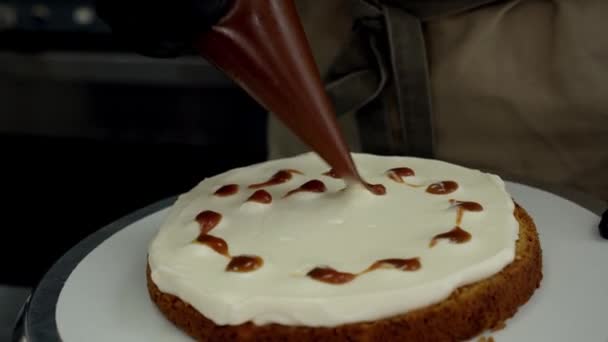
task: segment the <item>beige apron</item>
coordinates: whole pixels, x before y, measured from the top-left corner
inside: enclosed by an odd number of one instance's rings
[[[437,158],[529,181],[570,186],[608,200],[608,41],[605,18],[608,13],[608,2],[603,0],[503,1],[457,1],[451,2],[394,0],[381,4],[371,1],[338,0],[329,2],[301,0],[300,9],[321,69],[326,76],[329,90],[339,110],[340,121],[353,150],[373,153],[411,155]],[[296,154],[308,150],[272,117],[269,132],[270,158],[276,158]]]

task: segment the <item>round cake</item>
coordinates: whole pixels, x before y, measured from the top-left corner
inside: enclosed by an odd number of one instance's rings
[[[541,248],[533,221],[523,209],[513,202],[500,177],[436,160],[354,154],[354,159],[363,178],[386,189],[385,195],[374,195],[361,186],[348,186],[314,154],[307,154],[236,169],[205,180],[177,200],[149,248],[147,276],[150,296],[164,315],[191,336],[199,341],[378,341],[382,340],[417,341],[457,341],[469,339],[486,330],[499,327],[531,297],[542,278]]]

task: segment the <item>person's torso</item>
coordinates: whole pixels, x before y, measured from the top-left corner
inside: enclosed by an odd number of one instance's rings
[[[512,1],[478,5],[489,1],[472,1],[453,2],[450,8],[441,8],[441,2],[395,0],[389,5],[372,9],[378,13],[377,23],[370,22],[353,3],[360,0],[338,0],[330,10],[317,2],[300,2],[301,12],[321,69],[335,85],[339,109],[350,110],[339,114],[349,141],[354,150],[382,154],[407,154],[442,159],[526,180],[570,185],[608,200],[608,98],[602,91],[608,84],[608,39],[602,33],[607,25],[603,19],[608,12],[608,3],[601,0],[569,1]],[[271,123],[270,142],[272,158],[295,154],[304,150],[274,119]],[[360,71],[367,68],[379,74],[384,67],[386,82],[381,85],[381,77],[367,78]],[[382,57],[380,63],[373,54],[374,46]],[[365,106],[359,108],[353,100],[358,98]],[[349,29],[354,22],[358,28],[354,33]],[[340,102],[340,96],[349,100]],[[367,88],[360,84],[370,83]]]

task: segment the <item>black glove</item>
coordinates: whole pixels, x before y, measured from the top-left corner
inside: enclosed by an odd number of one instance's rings
[[[109,25],[116,37],[135,51],[146,56],[167,58],[180,56],[192,48],[192,44],[198,35],[217,23],[229,10],[234,0],[176,0],[158,1],[132,0],[96,0],[96,7],[99,17]]]

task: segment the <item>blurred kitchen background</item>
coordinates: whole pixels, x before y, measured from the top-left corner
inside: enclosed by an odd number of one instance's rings
[[[3,320],[12,320],[12,308],[19,305],[28,291],[61,254],[87,235],[127,213],[161,199],[187,190],[205,177],[230,168],[264,160],[266,156],[266,113],[217,71],[195,55],[173,60],[158,60],[135,55],[113,40],[106,26],[97,19],[90,0],[0,0],[0,129],[1,173],[0,181],[4,246],[0,251],[0,309],[0,341],[8,337],[2,329]]]

